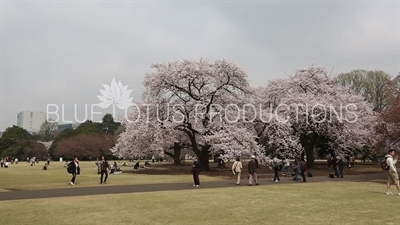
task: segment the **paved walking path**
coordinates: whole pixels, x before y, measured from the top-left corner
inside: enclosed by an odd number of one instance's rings
[[[192,183],[164,183],[162,184],[152,184],[130,185],[124,185],[114,186],[110,184],[105,184],[93,187],[81,187],[77,186],[65,188],[33,190],[20,190],[5,192],[0,192],[0,201],[14,200],[33,199],[43,198],[66,197],[74,196],[97,195],[110,194],[133,193],[145,192],[168,191],[195,189],[192,185]],[[333,181],[337,182],[344,181],[368,181],[382,179],[386,179],[386,173],[374,173],[372,174],[368,174],[348,176],[342,179],[340,178],[331,179],[327,177],[317,177],[307,178],[307,182],[320,182]],[[226,180],[228,181],[203,182],[199,188],[203,189],[206,188],[223,188],[236,186],[234,180]],[[277,185],[295,183],[291,178],[281,177],[281,182],[276,183],[271,180],[263,179],[259,180],[260,186],[267,185]],[[243,179],[241,185],[237,187],[248,186],[248,181]]]

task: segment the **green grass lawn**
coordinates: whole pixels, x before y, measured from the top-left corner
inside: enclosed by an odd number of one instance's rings
[[[319,183],[301,183],[282,185],[248,186],[214,189],[205,189],[197,188],[192,190],[155,192],[149,193],[115,194],[94,196],[9,201],[0,202],[0,218],[9,218],[7,224],[39,224],[44,225],[63,224],[102,224],[139,224],[143,225],[180,224],[184,225],[199,224],[298,224],[357,224],[370,225],[383,224],[400,224],[400,196],[386,196],[384,185],[376,183],[346,182],[323,182]]]
[[[21,162],[17,165],[11,165],[8,169],[2,168],[0,170],[0,191],[7,191],[7,189],[38,189],[61,188],[69,187],[69,183],[71,176],[67,172],[63,162],[51,162],[50,165],[49,170],[42,170],[44,163],[43,161],[35,166],[29,166],[29,163]],[[186,182],[192,182],[192,178],[189,168],[186,174],[181,174],[173,175],[169,174],[165,175],[153,174],[142,174],[137,171],[133,171],[133,167],[121,167],[124,173],[116,175],[110,174],[108,178],[108,185],[119,185],[140,184],[163,183]],[[86,186],[98,186],[100,177],[97,173],[94,162],[81,162],[81,175],[78,175],[76,179],[76,185],[81,187]],[[204,175],[201,176],[202,182],[221,180],[221,178]],[[154,167],[147,170],[163,170],[168,169],[161,167]],[[166,165],[169,163],[162,163]]]

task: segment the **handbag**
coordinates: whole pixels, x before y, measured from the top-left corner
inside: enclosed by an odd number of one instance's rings
[[[234,169],[234,173],[237,173],[237,170],[236,170],[239,163],[239,162],[238,160]]]

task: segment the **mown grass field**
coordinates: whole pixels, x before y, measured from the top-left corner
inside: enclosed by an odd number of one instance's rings
[[[116,194],[52,198],[25,200],[0,201],[0,218],[8,224],[39,224],[43,225],[64,224],[100,225],[105,224],[215,224],[299,224],[386,224],[391,225],[400,224],[400,196],[385,196],[385,184],[374,182],[350,182],[335,180],[337,181],[281,184],[276,185],[244,186],[210,189],[197,188],[180,191],[165,191],[146,193]],[[69,185],[70,176],[66,171],[62,162],[51,162],[49,170],[42,170],[44,163],[42,162],[35,166],[31,166],[27,163],[12,165],[7,169],[0,169],[0,194],[5,194],[6,191],[57,188],[74,188]],[[170,163],[157,164],[146,170],[142,169],[135,171],[130,167],[122,167],[124,173],[116,175],[109,175],[109,185],[149,184],[162,183],[189,183],[193,181],[190,172],[190,161],[187,165],[179,167],[172,167]],[[77,178],[76,186],[99,186],[99,176],[96,172],[94,162],[81,162],[82,172]],[[207,173],[201,175],[202,182],[233,179],[227,175],[231,173],[227,164],[227,168]],[[376,165],[368,166],[359,165],[355,170],[348,170],[349,174],[365,174],[376,170]],[[329,170],[325,166],[321,166],[316,173],[324,174]],[[265,173],[260,173],[264,179],[273,173],[263,169]]]
[[[199,224],[230,224],[342,224],[369,225],[384,224],[391,225],[400,224],[400,196],[388,196],[384,194],[385,188],[383,184],[364,182],[322,182],[318,183],[301,183],[281,185],[247,186],[213,189],[195,189],[180,191],[167,191],[148,193],[116,194],[92,196],[9,201],[1,202],[0,218],[7,219],[7,224],[39,224],[43,225],[64,224],[100,225],[113,224],[139,224],[143,225],[180,224],[184,225]]]
[[[45,162],[41,162],[35,166],[31,166],[25,162],[21,162],[17,165],[11,165],[8,169],[2,168],[0,170],[0,191],[19,190],[61,188],[70,187],[69,183],[72,176],[67,172],[63,162],[51,162],[48,170],[41,170]],[[147,169],[141,169],[134,171],[132,167],[121,167],[123,171],[121,174],[110,174],[108,178],[108,185],[121,185],[142,184],[163,183],[192,182],[192,177],[190,172],[190,168],[184,168],[184,173],[176,174],[164,173],[163,171],[168,169],[169,163],[163,163],[162,166],[154,167]],[[76,186],[99,186],[100,177],[97,173],[94,162],[80,162],[81,174],[76,177]],[[224,179],[220,177],[202,175],[202,182],[213,181]],[[118,165],[122,165],[123,161],[122,161]],[[141,166],[145,163],[141,162]]]

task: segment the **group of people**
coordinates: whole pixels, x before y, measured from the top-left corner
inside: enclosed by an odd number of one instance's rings
[[[123,171],[118,167],[116,162],[115,161],[113,165],[110,165],[106,158],[102,156],[100,161],[95,163],[98,171],[98,174],[100,174],[100,184],[107,184],[108,174],[112,174],[116,172],[117,171]],[[80,174],[80,170],[79,161],[77,157],[75,157],[74,160],[68,163],[66,161],[67,172],[71,174],[72,176],[70,183],[73,187],[75,184],[76,176]]]
[[[274,176],[272,181],[277,182],[281,181],[280,180],[279,174],[283,167],[283,175],[288,177],[292,176],[295,181],[299,180],[303,180],[303,182],[306,182],[306,178],[305,171],[307,171],[306,162],[304,161],[299,161],[295,160],[293,164],[290,164],[290,160],[287,156],[282,160],[275,156],[272,161],[266,162],[270,169],[274,171]],[[257,179],[256,164],[256,160],[254,155],[252,155],[250,160],[248,164],[248,174],[249,184],[251,187],[253,180],[257,186],[259,184]],[[240,186],[240,181],[241,169],[239,173],[238,168],[242,169],[242,164],[239,157],[237,157],[235,162],[232,166],[232,170],[236,177],[236,184]],[[292,165],[294,173],[290,174],[290,166]]]
[[[391,185],[394,184],[398,191],[399,196],[400,194],[399,176],[395,165],[397,162],[398,158],[394,149],[390,149],[385,157],[387,163],[389,167],[388,174],[387,190],[386,195],[394,195],[390,190]],[[289,173],[290,161],[286,156],[284,160],[281,160],[276,157],[269,163],[270,168],[274,170],[274,176],[273,181],[278,182],[280,181],[279,172],[283,167],[284,172],[283,176],[290,176]],[[308,171],[305,161],[296,161],[292,164],[293,168],[293,180],[302,180],[306,183],[306,176],[305,172]],[[259,186],[256,169],[256,159],[253,154],[247,166],[248,172],[248,181],[250,186],[254,184]],[[103,155],[99,163],[100,179],[100,184],[106,184],[108,177],[110,165]],[[75,184],[76,176],[80,173],[79,160],[75,156],[74,160],[67,164],[67,170],[72,176],[70,183],[73,187]],[[195,187],[200,187],[200,180],[199,176],[201,169],[201,165],[197,157],[194,160],[192,167],[192,172],[194,184],[192,185]],[[233,173],[236,177],[236,185],[240,185],[243,166],[242,162],[240,161],[240,157],[237,157],[231,168]],[[332,164],[333,168],[337,171],[336,177],[340,177],[343,178],[343,173],[344,161],[339,156]]]
[[[343,170],[346,164],[344,160],[344,159],[339,156],[336,156],[336,158],[331,160],[331,163],[330,163],[334,172],[334,177],[339,178],[343,178]],[[330,166],[329,163],[328,166]]]
[[[119,167],[118,166],[116,162],[114,160],[114,162],[111,166],[108,162],[103,156],[102,159],[99,161],[95,162],[96,168],[98,172],[98,174],[102,174],[100,173],[105,169],[107,170],[109,174],[113,174],[118,171],[122,171],[123,170]],[[107,166],[104,166],[105,165]]]
[[[10,164],[13,165],[13,164],[17,165],[18,163],[18,158],[12,159],[9,158],[9,157],[5,157],[0,159],[0,164],[1,168],[8,168]]]
[[[2,169],[4,166],[4,168],[8,168],[10,161],[11,160],[7,157],[5,158],[1,158],[0,161],[0,165]]]
[[[13,164],[17,165],[19,161],[18,158],[12,159],[8,158],[10,157],[0,158],[0,164],[1,168],[8,168],[9,164],[13,165]],[[30,166],[35,166],[39,161],[39,159],[35,157],[27,157],[26,162],[30,163]],[[47,159],[47,164],[45,164],[46,168],[46,170],[50,163],[50,156],[48,156]]]
[[[355,159],[353,155],[347,156],[344,158],[340,156],[333,157],[330,155],[329,155],[327,160],[328,164],[328,168],[332,168],[333,173],[331,173],[333,178],[334,177],[339,178],[343,178],[343,170],[345,167],[349,169],[350,169],[354,168],[355,164]]]
[[[388,172],[388,177],[386,195],[393,195],[390,189],[391,185],[395,185],[398,191],[398,195],[400,195],[399,175],[395,166],[398,160],[398,156],[396,156],[396,152],[394,149],[390,149],[385,157],[386,162],[389,167]],[[270,162],[270,168],[273,167],[274,172],[274,176],[273,181],[278,182],[280,181],[279,172],[283,166],[284,172],[283,176],[289,176],[290,161],[286,156],[284,160],[281,160],[276,157]],[[313,176],[308,170],[305,161],[296,161],[292,164],[294,172],[292,175],[294,176],[293,180],[299,180],[303,179],[303,182],[306,182],[306,176],[305,172],[308,172],[307,176]],[[249,185],[252,186],[253,182],[257,185],[259,185],[256,169],[256,164],[255,157],[253,154],[247,166],[248,168],[248,177]],[[343,159],[339,156],[329,164],[327,165],[332,167],[335,171],[335,176],[343,178],[343,170],[345,163]],[[241,177],[243,166],[240,160],[240,157],[237,157],[231,168],[233,173],[236,177],[236,185],[240,185]],[[199,175],[201,166],[197,158],[195,158],[192,168],[193,178],[195,187],[199,187],[200,185]],[[351,159],[349,165],[350,168],[354,168],[354,159]]]
[[[269,168],[274,170],[274,175],[273,182],[280,182],[279,173],[283,167],[284,171],[283,176],[289,176],[293,176],[293,180],[303,180],[303,182],[306,182],[306,176],[305,172],[307,171],[306,161],[296,161],[292,164],[294,172],[290,175],[289,169],[291,164],[290,163],[290,159],[286,156],[284,160],[280,160],[277,156],[273,160],[267,163],[271,167]],[[248,173],[248,181],[250,186],[252,186],[254,181],[254,185],[259,185],[256,168],[257,168],[257,163],[256,158],[253,154],[250,160],[247,165]],[[242,162],[240,161],[240,157],[237,157],[235,162],[233,163],[231,168],[233,173],[236,177],[236,185],[240,185],[243,166]],[[198,158],[194,158],[194,161],[192,167],[193,180],[194,182],[193,187],[199,187],[200,185],[199,175],[201,168],[200,161],[199,163]]]

